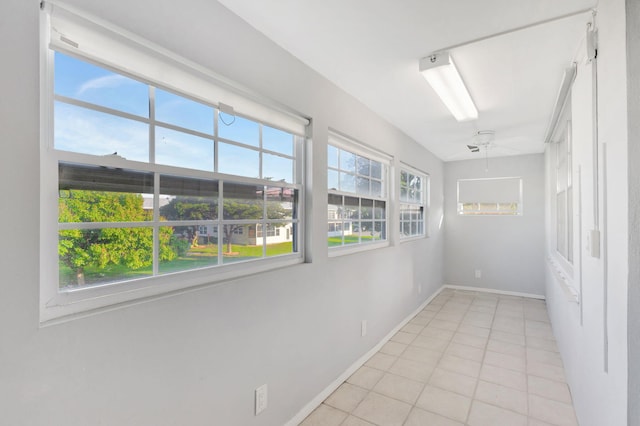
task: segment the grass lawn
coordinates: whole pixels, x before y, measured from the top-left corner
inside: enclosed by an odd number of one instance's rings
[[[160,262],[159,271],[161,274],[218,265],[218,246],[214,244],[208,244],[189,249],[187,255],[168,262]],[[84,270],[86,285],[140,278],[152,275],[152,265],[134,270],[122,265],[109,265],[104,268],[89,267]],[[224,262],[247,260],[253,258],[259,258],[263,256],[263,246],[254,246],[232,245],[230,255],[223,253]],[[59,264],[59,282],[61,288],[76,283],[75,273],[65,265]],[[274,256],[292,253],[292,242],[272,244],[267,246],[267,256]],[[226,252],[226,243],[223,248]]]
[[[342,238],[338,236],[334,237],[328,237],[328,246],[331,247],[338,246],[342,245]],[[359,243],[359,239],[357,235],[349,235],[344,237],[344,245]],[[361,236],[362,242],[368,242],[373,240],[373,236]]]

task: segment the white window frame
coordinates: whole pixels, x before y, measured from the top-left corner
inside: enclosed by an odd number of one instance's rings
[[[387,154],[368,146],[349,137],[343,135],[335,131],[330,130],[328,144],[340,150],[346,151],[378,162],[382,164],[381,183],[382,192],[383,196],[379,197],[370,195],[360,195],[355,192],[344,191],[337,189],[328,188],[328,196],[332,195],[342,197],[344,203],[344,197],[350,197],[359,199],[358,205],[360,209],[363,199],[381,202],[385,202],[385,211],[384,218],[379,221],[384,222],[386,239],[364,243],[361,239],[358,243],[345,244],[338,246],[328,247],[328,253],[330,257],[345,255],[390,246],[390,239],[389,216],[391,204],[390,187],[389,178],[392,172],[392,168],[393,158]],[[344,232],[344,225],[347,224],[351,227],[353,226],[352,222],[338,219],[342,225],[341,232]],[[338,168],[330,167],[327,163],[327,170],[340,171],[338,163]],[[327,224],[334,220],[328,219],[328,213],[326,217]],[[370,221],[374,222],[378,220],[373,219]]]
[[[54,90],[53,86],[54,46],[59,50],[51,38],[50,11],[41,13],[40,24],[41,98],[40,217],[40,320],[43,325],[83,316],[135,300],[157,296],[165,293],[185,290],[191,287],[214,284],[231,279],[304,262],[304,175],[305,129],[295,137],[293,183],[275,183],[269,180],[227,175],[164,165],[132,161],[116,156],[100,156],[55,150],[53,138],[53,118]],[[298,191],[297,219],[293,219],[297,227],[297,252],[289,254],[172,273],[90,286],[59,292],[58,272],[58,162],[66,162],[151,172],[155,173],[155,184],[156,200],[158,195],[158,175],[163,174],[200,179],[226,181],[250,185],[287,187]],[[93,24],[104,24],[100,31],[133,38],[131,45],[142,46],[145,52],[150,52],[156,60],[164,61],[167,69],[175,68],[178,74],[192,74],[194,79],[206,85],[216,85],[215,75],[193,63],[123,30],[88,15],[82,18]],[[272,117],[276,122],[269,122],[236,112],[235,114],[291,133],[291,122],[306,123],[306,119],[293,117],[283,128],[278,125],[277,118],[291,118],[292,113],[283,113],[275,107],[274,114],[270,115],[270,102],[258,97],[263,104],[255,104],[256,95],[223,80],[223,87],[244,105],[257,105],[256,111],[266,117]],[[174,87],[166,87],[142,75],[132,75],[136,70],[122,70],[108,63],[69,49],[61,52],[135,78],[145,83],[212,106],[217,112],[219,107],[216,99],[204,99],[201,93],[178,90]],[[153,222],[144,225],[159,226],[157,216]],[[215,126],[215,144],[219,140]],[[264,223],[283,221],[266,219]],[[260,146],[260,152],[269,152]]]
[[[573,183],[572,174],[573,168],[572,153],[572,143],[571,120],[564,120],[562,133],[558,142],[554,143],[555,171],[555,189],[554,194],[556,201],[556,206],[554,214],[555,232],[555,251],[564,261],[573,266],[574,247],[573,249]],[[557,201],[562,196],[565,208],[563,218],[558,213],[558,208]],[[558,237],[562,229],[563,231],[564,247],[559,247],[560,241]],[[561,153],[564,158],[565,165],[563,166],[561,162]],[[566,148],[565,152],[560,152],[562,147]],[[565,174],[561,177],[561,171],[564,169]]]
[[[402,242],[429,237],[429,221],[430,175],[405,163],[400,163],[400,167],[398,181],[398,195],[399,199],[398,206],[399,228],[399,235],[401,243]],[[422,211],[422,219],[417,222],[422,224],[422,233],[406,235],[403,232],[403,224],[407,222],[403,218],[403,212],[404,206],[418,206]],[[420,191],[420,201],[409,199],[403,199],[402,194],[402,172],[419,177],[422,182],[422,187]],[[409,223],[413,222],[410,219]]]

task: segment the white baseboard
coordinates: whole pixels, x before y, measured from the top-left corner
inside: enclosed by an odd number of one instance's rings
[[[527,293],[507,291],[499,290],[495,289],[475,287],[469,286],[462,286],[456,285],[446,284],[441,288],[446,288],[460,290],[481,292],[497,294],[513,296],[520,297],[524,297],[545,300],[545,295],[540,295]]]
[[[356,371],[365,364],[365,362],[381,349],[383,345],[389,341],[389,339],[403,327],[442,291],[447,286],[442,286],[437,290],[416,309],[403,320],[384,337],[375,346],[356,361],[344,372],[338,377],[313,399],[308,403],[291,419],[284,426],[297,426],[330,395],[345,381]]]

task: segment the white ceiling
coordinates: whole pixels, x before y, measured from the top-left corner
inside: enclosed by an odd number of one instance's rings
[[[478,130],[496,131],[495,145],[489,150],[490,157],[544,152],[543,140],[564,71],[575,58],[591,17],[590,12],[558,20],[553,19],[596,6],[596,0],[418,0],[217,0],[282,47],[359,100],[445,161],[473,158],[483,154],[470,154],[466,146]],[[437,51],[522,27],[528,28],[469,44],[450,50],[479,110],[479,120],[459,123],[451,115],[418,71],[418,59]]]

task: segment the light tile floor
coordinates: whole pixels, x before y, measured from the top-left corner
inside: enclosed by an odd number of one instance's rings
[[[565,381],[562,362],[553,336],[544,301],[533,299],[476,292],[445,289],[395,335],[372,357],[302,422],[301,426],[516,426],[568,426],[577,425],[569,389]]]

